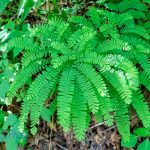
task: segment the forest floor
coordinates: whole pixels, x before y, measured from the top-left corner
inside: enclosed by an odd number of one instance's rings
[[[29,138],[27,144],[25,148],[21,148],[18,150],[130,150],[128,149],[122,148],[121,147],[120,135],[118,133],[116,126],[108,127],[103,123],[97,124],[95,125],[94,120],[91,124],[91,128],[90,126],[88,130],[85,137],[85,140],[81,142],[78,142],[75,138],[73,134],[73,132],[70,132],[65,134],[60,127],[55,125],[56,124],[48,124],[42,121],[41,122],[39,126],[39,131],[37,135]],[[136,126],[139,120],[138,120],[136,116],[135,116],[131,118],[132,122],[131,123],[131,127],[132,127]],[[131,150],[136,150],[134,149],[130,149]],[[47,127],[49,126],[50,128]]]

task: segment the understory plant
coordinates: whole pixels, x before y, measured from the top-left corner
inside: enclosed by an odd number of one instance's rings
[[[15,114],[11,113],[12,112],[7,113],[1,110],[0,111],[0,122],[1,120],[0,125],[0,142],[3,143],[5,142],[6,144],[6,149],[8,150],[12,149],[10,150],[17,150],[18,145],[22,146],[23,147],[26,143],[27,131],[21,132],[18,130],[19,121],[18,118]]]
[[[150,91],[150,63],[149,61],[150,47],[149,43],[150,39],[149,13],[146,5],[137,0],[134,6],[133,1],[123,1],[122,3],[106,3],[103,8],[91,7],[85,16],[74,16],[70,17],[66,20],[54,17],[45,24],[36,25],[29,29],[22,35],[10,40],[2,46],[9,51],[15,48],[22,50],[23,55],[21,59],[21,68],[14,80],[8,93],[9,103],[11,103],[15,96],[18,101],[22,101],[21,110],[21,115],[19,119],[19,130],[23,131],[29,115],[30,121],[30,130],[33,135],[38,131],[36,127],[46,101],[50,101],[50,108],[56,110],[58,123],[63,127],[64,131],[68,131],[72,128],[78,140],[82,140],[88,127],[90,122],[91,114],[103,117],[106,124],[110,126],[115,123],[121,136],[124,141],[130,141],[130,110],[134,109],[145,128],[149,129],[150,125],[150,114],[148,104],[142,93],[142,87],[146,88]],[[136,16],[137,12],[141,15]],[[123,5],[124,3],[129,5]]]
[[[136,144],[138,144],[137,149],[138,150],[149,150],[150,148],[150,143],[149,139],[150,133],[149,129],[141,127],[139,127],[135,129],[133,133],[135,133],[130,135],[130,140],[128,141],[123,141],[122,139],[121,144],[122,146],[128,148],[135,148]],[[142,141],[139,145],[138,143],[138,139],[139,139],[142,138],[144,139],[143,142]]]

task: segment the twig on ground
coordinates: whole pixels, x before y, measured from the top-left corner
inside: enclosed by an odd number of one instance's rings
[[[55,142],[56,145],[63,150],[68,150],[68,149]]]
[[[109,131],[117,126],[115,125],[114,125],[109,128],[101,132],[103,133]]]
[[[52,146],[51,135],[52,137],[52,128],[50,128],[50,141],[49,146],[49,150],[51,150]]]
[[[105,122],[100,122],[102,123],[99,123],[89,128],[93,129],[94,128],[105,124]]]

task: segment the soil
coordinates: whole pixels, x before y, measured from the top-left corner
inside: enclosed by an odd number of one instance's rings
[[[41,134],[36,136],[32,139],[29,139],[29,143],[30,142],[24,150],[29,150],[27,149],[36,150],[50,150],[48,149],[57,150],[120,150],[119,142],[120,138],[115,128],[108,130],[110,131],[106,131],[105,132],[104,127],[96,127],[93,129],[89,129],[87,133],[86,132],[86,137],[84,141],[80,142],[77,141],[74,136],[72,132],[70,132],[67,134],[63,134],[63,132],[61,128],[59,128],[56,132],[54,131],[51,132],[51,134],[41,133]],[[51,135],[51,139],[50,137]]]
[[[19,148],[19,150],[128,150],[126,149],[121,147],[120,140],[121,139],[117,131],[117,129],[115,125],[111,127],[108,127],[104,124],[103,123],[99,125],[92,125],[88,130],[85,136],[85,140],[84,140],[80,142],[76,140],[72,131],[71,131],[68,133],[64,133],[61,127],[56,127],[56,125],[54,124],[48,124],[44,122],[41,122],[39,126],[40,126],[38,134],[36,136],[32,137],[29,138],[27,144],[25,148]],[[137,122],[135,118],[134,119],[133,124],[136,124]],[[51,126],[51,129],[47,127],[47,126]],[[129,150],[133,150],[135,149],[131,149]]]

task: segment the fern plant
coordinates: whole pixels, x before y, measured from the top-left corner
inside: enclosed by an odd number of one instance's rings
[[[24,128],[29,114],[30,120],[31,133],[35,134],[37,130],[36,126],[39,120],[45,101],[50,99],[53,105],[55,104],[57,112],[58,123],[63,127],[64,131],[68,131],[72,127],[78,140],[82,140],[89,125],[91,112],[95,115],[100,114],[103,118],[107,125],[111,125],[115,122],[123,139],[128,141],[130,137],[130,115],[129,113],[130,107],[134,108],[146,129],[150,127],[150,116],[149,107],[141,91],[140,86],[143,85],[149,90],[150,88],[149,84],[150,74],[149,70],[150,66],[149,59],[150,47],[148,43],[150,39],[150,35],[144,27],[135,24],[136,19],[130,14],[125,12],[123,13],[112,12],[108,10],[103,10],[94,8],[90,8],[85,17],[83,16],[77,16],[69,18],[67,22],[60,19],[52,18],[47,24],[37,25],[31,28],[21,37],[15,38],[6,43],[7,51],[16,48],[22,49],[23,53],[22,62],[22,68],[18,73],[12,85],[8,94],[9,98],[9,103],[11,103],[14,97],[23,93],[20,121],[19,128],[22,132]]]

